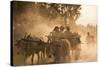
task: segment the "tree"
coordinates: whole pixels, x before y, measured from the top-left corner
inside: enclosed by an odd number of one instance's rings
[[[62,4],[48,3],[36,3],[39,5],[39,9],[43,9],[43,12],[45,12],[49,17],[50,18],[57,18],[55,17],[60,16],[64,18],[64,25],[67,25],[65,24],[70,25],[74,25],[76,20],[78,19],[80,15],[81,5],[77,5],[67,4]],[[40,12],[42,12],[41,10]],[[41,13],[43,14],[45,13]]]

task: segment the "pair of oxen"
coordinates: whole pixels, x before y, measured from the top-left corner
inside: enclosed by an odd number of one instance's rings
[[[30,39],[27,39],[23,38],[19,40],[16,42],[16,46],[18,50],[17,54],[21,54],[25,56],[24,62],[25,61],[26,61],[27,58],[32,55],[31,60],[31,64],[34,64],[34,55],[36,54],[38,57],[37,64],[41,64],[54,63],[60,63],[71,62],[71,60],[78,60],[79,59],[81,46],[80,43],[81,43],[80,38],[81,37],[77,34],[73,34],[73,36],[69,38],[65,38],[67,37],[61,39],[57,41],[47,42],[45,42],[40,39],[35,37],[34,39],[34,37]],[[50,61],[46,58],[54,58],[54,61],[50,62],[47,61]],[[74,56],[74,59],[73,58]]]

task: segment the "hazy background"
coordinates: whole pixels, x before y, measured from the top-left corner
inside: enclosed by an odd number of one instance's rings
[[[63,24],[64,24],[63,18],[59,16],[57,17],[55,17],[55,15],[51,17],[49,15],[47,10],[43,9],[36,8],[33,4],[34,3],[28,2],[30,3],[25,2],[21,3],[23,2],[16,3],[16,1],[13,6],[13,28],[15,40],[19,38],[24,36],[25,32],[31,33],[33,35],[42,37],[49,34],[50,30],[51,32],[53,28],[58,25],[59,26]],[[96,26],[97,22],[97,6],[92,6],[92,5],[90,6],[86,5],[82,5],[81,7],[82,9],[80,10],[81,14],[77,21],[76,20],[76,24],[80,24],[85,26],[89,24],[95,26]]]
[[[96,25],[97,23],[97,12],[98,14],[97,10],[97,6],[93,5],[89,6],[90,5],[82,5],[81,8],[82,6],[81,14],[80,18],[77,20],[77,24],[81,24],[86,26],[87,24]]]

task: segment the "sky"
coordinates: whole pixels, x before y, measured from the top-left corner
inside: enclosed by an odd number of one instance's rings
[[[88,24],[94,25],[97,24],[97,6],[93,5],[82,5],[81,8],[82,6],[81,14],[78,20],[77,19],[77,24],[81,24],[86,26]]]

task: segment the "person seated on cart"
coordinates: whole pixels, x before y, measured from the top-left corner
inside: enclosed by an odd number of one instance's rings
[[[60,30],[59,32],[59,27],[57,26],[56,25],[51,33],[50,31],[50,35],[48,36],[48,40],[49,44],[51,42],[57,41],[59,38]]]

